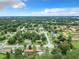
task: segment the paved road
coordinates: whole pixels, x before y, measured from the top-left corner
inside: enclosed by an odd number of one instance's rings
[[[46,32],[44,33],[47,39],[47,43],[48,42],[46,46],[49,48],[54,48],[54,46],[51,42]]]

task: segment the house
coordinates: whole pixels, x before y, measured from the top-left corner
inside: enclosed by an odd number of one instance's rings
[[[26,49],[25,51],[24,49],[24,54],[28,56],[33,54],[34,53],[33,49]]]
[[[72,35],[72,40],[75,41],[79,41],[79,32],[78,34],[76,33]]]
[[[24,55],[25,55],[29,56],[34,54],[35,53],[39,55],[43,54],[44,52],[40,49],[37,48],[39,47],[35,48],[37,49],[35,50],[30,46],[24,50]]]

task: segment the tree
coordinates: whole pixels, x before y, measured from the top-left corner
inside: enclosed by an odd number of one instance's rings
[[[71,37],[67,36],[69,37],[63,37],[65,36],[61,35],[57,38],[58,39],[54,41],[56,45],[56,49],[57,48],[62,51],[59,51],[64,55],[66,55],[68,50],[69,52],[72,48],[71,39],[72,41]]]
[[[16,43],[16,39],[12,38],[11,37],[8,41],[8,44],[15,44]]]
[[[15,50],[15,57],[18,59],[22,54],[22,49],[19,48]]]
[[[6,59],[10,59],[10,53],[8,52],[6,52]]]
[[[3,35],[1,36],[0,37],[0,41],[2,41],[6,39],[7,38]]]

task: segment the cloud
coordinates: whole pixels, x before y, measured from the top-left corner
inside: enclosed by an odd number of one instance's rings
[[[18,2],[20,3],[16,3],[12,4],[12,7],[15,8],[21,8],[25,6],[26,5],[22,2]]]
[[[52,9],[47,8],[45,9],[40,11],[34,12],[32,12],[32,16],[79,16],[79,8],[50,8]]]
[[[0,9],[7,7],[7,6],[11,6],[13,8],[21,8],[25,6],[25,2],[24,4],[23,0],[0,0]],[[25,1],[26,1],[27,0],[25,0]]]

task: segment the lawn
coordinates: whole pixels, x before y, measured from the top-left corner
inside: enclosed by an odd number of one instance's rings
[[[72,43],[75,48],[79,48],[79,41],[77,42],[78,41],[73,41]]]
[[[0,54],[0,59],[4,59],[5,57],[5,55],[4,54]]]

